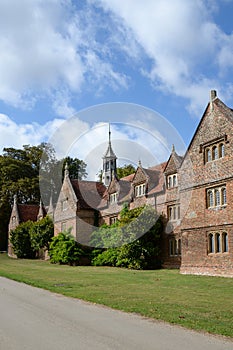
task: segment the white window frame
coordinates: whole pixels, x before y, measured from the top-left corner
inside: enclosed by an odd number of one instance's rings
[[[136,186],[135,187],[135,197],[141,197],[145,195],[146,191],[146,184],[144,183]]]
[[[110,194],[110,204],[118,203],[117,202],[117,192],[113,192],[115,193]]]
[[[174,173],[167,176],[167,187],[168,189],[173,188],[178,186],[178,178],[177,173]]]

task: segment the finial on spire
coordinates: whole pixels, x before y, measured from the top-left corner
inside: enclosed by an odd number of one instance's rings
[[[42,200],[40,197],[39,212],[38,210],[37,220],[39,220],[43,218],[43,207]]]
[[[173,143],[172,148],[172,153],[176,152],[175,151],[175,147]]]
[[[15,193],[13,197],[14,203],[13,201],[14,207],[17,203],[17,195]]]
[[[65,168],[65,177],[69,177],[69,169],[68,164],[66,161]]]
[[[142,164],[140,159],[139,158],[138,165],[140,167],[142,167]]]
[[[109,144],[111,141],[111,134],[110,121],[109,124]]]

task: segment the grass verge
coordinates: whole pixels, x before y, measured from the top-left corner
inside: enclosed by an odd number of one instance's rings
[[[180,275],[178,270],[137,271],[117,268],[99,267],[75,267],[55,265],[44,261],[14,259],[8,258],[6,254],[0,254],[0,275],[9,278],[71,297],[78,298],[128,312],[134,312],[145,316],[183,326],[189,328],[226,336],[233,338],[233,279],[228,278]]]

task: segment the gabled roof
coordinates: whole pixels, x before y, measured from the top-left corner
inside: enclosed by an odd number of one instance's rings
[[[195,139],[197,134],[198,134],[202,124],[207,114],[208,110],[212,107],[214,110],[215,106],[218,110],[218,112],[225,116],[232,124],[233,122],[233,109],[232,109],[227,106],[217,97],[216,96],[213,100],[208,103],[204,112],[197,127],[193,136],[191,140],[184,156],[183,159],[182,164],[186,157]]]
[[[145,170],[141,165],[141,162],[140,164],[137,168],[133,178],[132,181],[133,184],[136,185],[147,181],[148,179],[148,175]]]
[[[173,145],[173,149],[169,158],[164,169],[164,173],[168,174],[171,173],[178,172],[176,171],[180,168],[183,158],[183,157],[178,155],[175,150]]]
[[[33,221],[37,221],[39,211],[40,207],[39,205],[22,204],[18,204],[17,203],[20,222],[25,222],[29,220]],[[45,217],[46,214],[46,211],[44,207],[43,209],[43,213]]]
[[[149,168],[148,169],[144,168],[140,165],[137,169],[136,173],[131,174],[118,180],[116,179],[118,186],[118,203],[122,203],[131,201],[133,193],[134,185],[137,185],[137,183],[141,183],[146,182],[148,186],[148,195],[153,195],[153,194],[162,192],[164,189],[164,169],[167,163],[165,162]],[[100,207],[106,206],[109,193],[109,189],[113,189],[112,188],[117,185],[115,183],[113,187],[109,186],[104,195]],[[141,176],[140,180],[138,179],[135,183],[135,176],[139,170]]]
[[[81,209],[93,209],[97,208],[101,201],[106,190],[106,188],[102,183],[93,181],[76,180],[74,179],[75,180],[70,180],[76,196],[78,201],[78,207]]]
[[[146,173],[148,177],[148,195],[152,195],[153,194],[162,192],[164,188],[164,175],[163,175],[167,162],[163,162],[165,163],[162,163],[144,170]]]

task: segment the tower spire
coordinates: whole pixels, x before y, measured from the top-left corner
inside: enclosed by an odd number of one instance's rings
[[[109,186],[111,181],[116,175],[116,160],[117,158],[112,148],[111,141],[111,131],[110,122],[108,125],[108,147],[103,157],[103,167],[102,180],[105,186]]]

